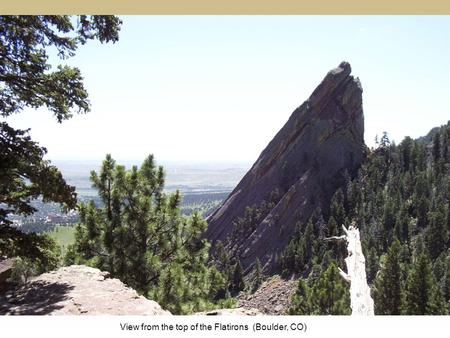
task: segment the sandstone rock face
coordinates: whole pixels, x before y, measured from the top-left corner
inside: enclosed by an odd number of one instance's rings
[[[295,110],[287,122],[263,151],[252,167],[221,206],[208,219],[208,228],[205,236],[213,243],[220,240],[239,257],[244,268],[248,272],[258,256],[266,272],[276,268],[276,258],[288,243],[295,229],[296,221],[305,222],[317,207],[327,208],[329,201],[337,188],[342,184],[346,171],[351,177],[360,166],[365,152],[364,137],[364,123],[362,103],[362,90],[359,80],[350,75],[352,69],[348,63],[343,62],[335,69],[331,70],[307,100]],[[237,236],[233,232],[235,228],[232,223],[245,215],[245,209],[252,206],[259,208],[259,215],[256,224]]]
[[[170,315],[169,311],[164,311],[156,302],[138,295],[136,291],[124,285],[120,280],[108,278],[108,273],[85,266],[73,265],[48,273],[42,274],[15,291],[11,291],[4,296],[0,298],[0,314],[13,315]]]

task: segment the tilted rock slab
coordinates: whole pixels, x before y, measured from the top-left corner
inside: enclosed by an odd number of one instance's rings
[[[275,201],[276,205],[264,215],[262,220],[251,233],[243,238],[238,238],[228,245],[229,248],[238,247],[242,265],[248,273],[256,258],[260,259],[265,271],[273,270],[276,266],[276,259],[291,239],[297,221],[306,222],[314,210],[320,206],[327,206],[336,189],[343,183],[345,171],[352,177],[361,165],[366,148],[364,142],[364,123],[362,103],[362,90],[359,80],[350,75],[352,69],[348,63],[342,62],[337,68],[330,71],[308,99],[294,111],[287,122],[263,151],[255,163],[221,206],[208,219],[208,228],[205,236],[213,243],[220,240],[224,243],[233,231],[233,222],[244,215],[246,206],[260,205],[264,201],[269,201],[271,196],[278,196]]]
[[[4,296],[0,298],[0,314],[19,315],[170,315],[170,312],[163,310],[158,303],[137,294],[137,292],[123,284],[120,280],[108,278],[108,272],[103,272],[98,269],[80,265],[73,265],[67,267],[63,267],[58,270],[38,276],[15,291],[11,291]]]

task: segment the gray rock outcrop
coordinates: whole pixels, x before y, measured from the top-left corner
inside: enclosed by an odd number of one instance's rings
[[[246,294],[242,293],[238,295],[238,306],[244,308],[250,308],[258,310],[261,313],[267,315],[284,315],[291,305],[291,299],[297,288],[298,283],[298,279],[282,279],[280,276],[276,275],[269,278],[265,281],[262,284],[253,294]]]
[[[359,80],[350,75],[352,67],[346,62],[342,62],[337,68],[330,71],[308,99],[294,111],[287,122],[263,151],[257,160],[226,200],[208,219],[208,228],[205,235],[213,244],[219,240],[226,244],[228,249],[239,257],[247,273],[258,257],[267,272],[276,268],[276,257],[280,255],[292,236],[297,222],[306,222],[315,209],[319,207],[326,209],[332,196],[338,187],[343,184],[345,175],[354,175],[361,164],[365,153],[364,134],[364,123],[362,103],[362,90]],[[254,224],[247,224],[245,229],[236,230],[234,223],[245,216],[247,206],[259,209],[253,218]]]
[[[170,312],[163,310],[158,303],[138,295],[136,291],[123,284],[120,280],[108,278],[108,273],[90,267],[78,265],[72,265],[38,276],[16,290],[9,291],[6,295],[0,297],[0,314],[7,315],[170,315]]]

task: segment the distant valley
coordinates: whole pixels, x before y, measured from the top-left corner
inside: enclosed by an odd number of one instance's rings
[[[228,196],[250,167],[250,164],[242,163],[221,163],[217,164],[207,163],[190,164],[178,163],[162,163],[165,169],[166,177],[165,191],[170,192],[179,190],[183,196],[181,212],[187,215],[197,211],[206,216],[215,210]],[[39,210],[30,217],[16,216],[11,217],[15,225],[25,231],[39,232],[51,230],[56,225],[69,225],[78,222],[78,215],[76,211],[63,212],[57,203],[45,203],[36,199],[32,204]],[[52,161],[61,171],[67,183],[76,187],[78,202],[94,201],[100,203],[97,192],[92,186],[89,178],[91,170],[99,171],[102,160],[96,161],[92,160],[86,161]],[[120,162],[128,167],[140,163],[131,161]]]

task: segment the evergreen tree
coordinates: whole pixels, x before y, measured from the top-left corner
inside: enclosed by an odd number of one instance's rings
[[[427,247],[429,253],[432,260],[436,259],[440,254],[442,252],[446,249],[448,240],[447,223],[446,211],[444,207],[442,207],[438,210],[430,213],[428,217],[429,221],[429,225],[426,230],[425,235],[425,243]]]
[[[363,251],[366,252],[365,258],[366,256],[366,273],[367,281],[370,285],[374,280],[375,278],[379,268],[379,263],[377,253],[375,248],[374,247],[370,247],[369,249]]]
[[[330,203],[330,217],[333,217],[338,227],[341,227],[341,225],[345,224],[345,216],[344,199],[344,195],[342,189],[338,189],[334,195]]]
[[[215,253],[213,259],[214,263],[216,267],[223,275],[228,290],[230,282],[232,278],[233,268],[231,264],[230,254],[225,248],[225,247],[220,240],[215,243]]]
[[[332,216],[331,216],[328,221],[328,237],[337,236],[339,233],[339,228],[337,223],[334,217]]]
[[[298,281],[297,288],[291,300],[291,304],[288,310],[288,315],[310,315],[311,313],[310,300],[309,302],[310,296],[310,292],[309,288],[307,284],[301,277]]]
[[[422,315],[443,314],[447,313],[446,305],[440,290],[435,280],[431,270],[431,263],[429,258],[424,252],[418,256],[413,267],[408,276],[405,293],[406,293],[404,310],[404,314],[413,315]]]
[[[393,230],[395,223],[395,209],[393,200],[391,198],[387,198],[384,203],[383,214],[381,221],[382,223],[382,234],[381,236],[383,251],[387,249],[389,245],[392,240],[392,236]]]
[[[409,242],[410,240],[410,229],[409,216],[407,208],[406,208],[404,204],[398,213],[395,220],[394,232],[395,236],[399,241],[404,242]]]
[[[240,291],[244,290],[245,286],[244,279],[244,272],[241,263],[239,259],[238,258],[234,268],[232,282],[231,287],[232,285],[232,290],[234,293],[238,293]]]
[[[314,230],[314,226],[312,222],[312,219],[310,219],[307,225],[303,236],[300,244],[302,248],[303,258],[303,264],[308,264],[315,255],[316,253],[316,249],[315,251],[317,238],[315,235]]]
[[[208,298],[214,301],[217,301],[222,299],[227,298],[228,286],[228,281],[225,275],[220,272],[216,268],[212,267],[209,272],[210,286],[210,288]]]
[[[447,308],[450,312],[450,256],[447,256],[446,263],[446,267],[442,277],[440,281],[440,285],[441,291],[445,301],[447,302]]]
[[[254,273],[252,290],[255,291],[257,290],[260,285],[261,285],[263,280],[262,269],[260,261],[257,257],[256,260],[254,269]]]
[[[402,283],[400,261],[400,244],[398,241],[394,241],[387,252],[384,263],[381,267],[380,271],[374,283],[373,294],[376,314],[387,315],[400,315],[402,307]]]
[[[310,300],[312,310],[312,314],[329,315],[345,315],[351,313],[350,304],[350,298],[348,286],[339,273],[337,267],[334,263],[331,263],[327,270],[325,270],[313,285],[311,289]]]
[[[62,60],[74,56],[78,47],[92,39],[97,39],[101,42],[117,42],[121,21],[115,16],[79,16],[77,22],[69,16],[0,16],[0,114],[3,118],[19,113],[28,107],[35,109],[44,107],[51,111],[58,122],[71,118],[73,113],[87,113],[90,106],[79,69],[65,65],[59,65],[55,71],[49,63],[49,50],[53,48]],[[67,184],[59,170],[43,157],[48,151],[30,139],[29,130],[14,129],[6,122],[0,122],[0,256],[18,256],[38,261],[38,264],[45,265],[53,259],[47,255],[54,243],[44,235],[26,234],[13,227],[8,215],[17,214],[28,216],[37,211],[30,202],[40,196],[44,202],[56,202],[68,209],[74,209],[76,205],[75,188]]]
[[[433,147],[432,154],[434,163],[437,163],[439,160],[441,156],[441,147],[440,138],[440,134],[438,131],[433,137]]]
[[[412,155],[412,149],[413,141],[411,137],[407,136],[400,144],[399,146],[401,153],[402,162],[403,168],[406,172],[410,170],[411,159]]]
[[[220,277],[215,267],[208,265],[208,252],[209,246],[203,235],[207,223],[196,213],[189,217],[181,217],[179,208],[181,197],[178,191],[169,195],[163,192],[164,184],[164,171],[162,167],[157,167],[152,155],[148,156],[140,167],[134,166],[128,170],[117,164],[108,154],[99,173],[91,172],[91,180],[101,199],[101,207],[91,202],[80,205],[80,213],[81,225],[77,227],[75,247],[70,251],[71,259],[78,263],[88,264],[107,271],[127,284],[160,303],[160,305],[174,313],[188,313],[202,310],[212,305],[213,301],[224,295],[226,280]]]

